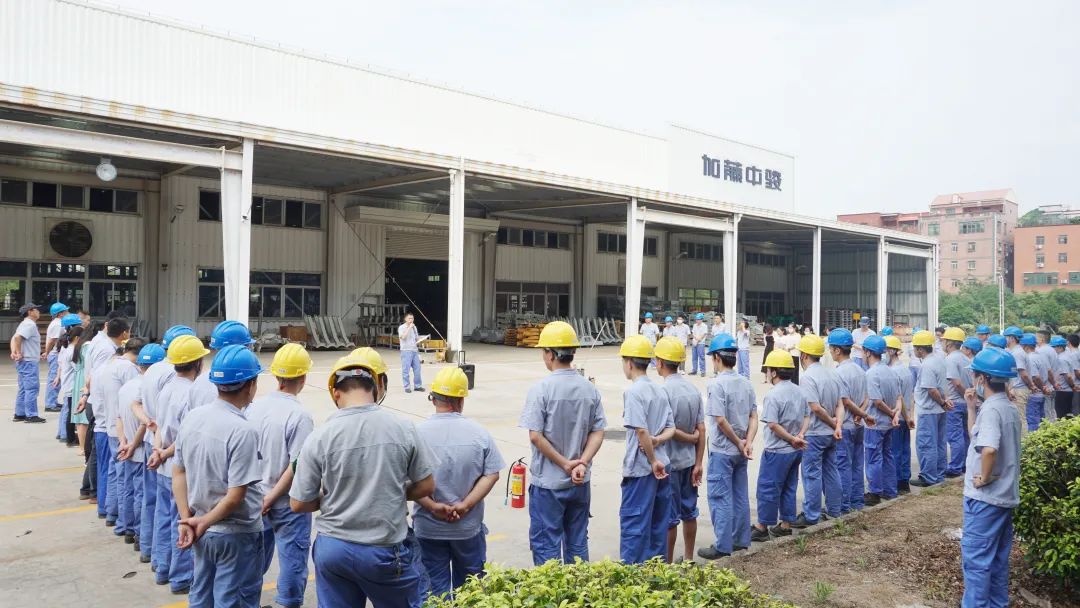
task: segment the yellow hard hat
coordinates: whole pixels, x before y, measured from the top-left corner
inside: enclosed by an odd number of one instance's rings
[[[174,365],[180,365],[190,363],[201,359],[210,352],[203,344],[200,339],[192,335],[181,335],[172,340],[167,351],[167,358],[168,362]]]
[[[935,341],[935,337],[933,333],[927,330],[922,330],[914,334],[911,342],[912,346],[933,346]]]
[[[662,337],[656,344],[654,349],[656,358],[675,363],[680,363],[684,362],[686,357],[685,348],[680,341],[673,337]]]
[[[764,365],[767,368],[794,369],[794,361],[792,357],[787,351],[779,350],[772,350],[766,358]]]
[[[902,344],[899,338],[895,335],[885,336],[885,339],[887,348],[902,350]]]
[[[546,324],[540,333],[536,348],[551,348],[555,349],[580,347],[578,337],[572,326],[565,322],[561,321],[554,321]]]
[[[943,339],[953,341],[963,342],[965,340],[966,336],[965,332],[959,327],[948,327],[943,334]]]
[[[371,370],[378,375],[386,374],[388,369],[384,361],[377,351],[370,347],[360,347],[352,351],[349,355],[357,357],[366,362]]]
[[[652,345],[648,339],[641,335],[631,335],[625,339],[620,348],[619,353],[620,357],[626,357],[646,359],[652,359],[654,356],[654,350]]]
[[[274,376],[281,378],[295,378],[307,374],[312,366],[312,359],[306,350],[299,344],[291,343],[284,345],[276,352],[271,364],[271,371]]]
[[[430,389],[432,393],[448,397],[457,398],[462,398],[468,396],[468,380],[465,374],[459,367],[454,366],[441,369],[436,375],[433,381]]]
[[[798,346],[799,352],[813,356],[823,356],[825,349],[825,342],[821,337],[813,334],[809,334],[801,337]]]

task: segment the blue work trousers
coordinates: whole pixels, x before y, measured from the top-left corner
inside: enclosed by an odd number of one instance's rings
[[[896,469],[892,447],[893,433],[892,428],[878,429],[868,428],[865,432],[865,449],[866,471],[869,482],[869,491],[881,497],[888,498],[896,498],[897,492]]]
[[[919,476],[922,481],[929,484],[934,484],[942,482],[947,460],[946,455],[946,426],[945,413],[919,413],[916,429],[916,447],[920,470]]]
[[[1027,401],[1025,414],[1027,427],[1028,432],[1037,430],[1044,416],[1045,406],[1045,396],[1042,394],[1037,394],[1032,392]]]
[[[669,471],[669,483],[671,490],[670,494],[672,500],[670,513],[671,519],[669,523],[670,528],[677,527],[682,521],[695,521],[699,516],[699,511],[697,506],[698,498],[698,488],[692,484],[693,465],[682,469]]]
[[[762,454],[762,461],[759,469],[756,494],[758,523],[767,526],[777,525],[778,521],[792,522],[796,521],[796,496],[798,488],[799,474],[802,452],[779,452],[766,450]]]
[[[279,561],[279,571],[276,584],[277,594],[274,601],[278,604],[287,608],[295,608],[302,605],[308,576],[308,557],[310,550],[312,517],[310,513],[294,513],[288,505],[272,507],[264,517],[264,529],[262,538],[263,559],[261,573],[265,575],[271,565],[276,547]]]
[[[421,375],[421,365],[418,351],[403,351],[401,351],[402,378],[404,389],[419,388],[423,386]],[[412,383],[410,386],[410,369],[412,373]]]
[[[553,490],[530,485],[528,491],[530,523],[529,535],[534,564],[538,566],[552,559],[570,563],[579,557],[584,561],[589,561],[588,534],[588,524],[590,516],[591,489],[589,484]]]
[[[70,421],[71,399],[72,398],[68,397],[63,400],[58,419],[58,423],[57,438],[62,441],[68,441],[69,439],[67,429]],[[75,440],[73,436],[71,440],[73,444]]]
[[[177,547],[179,515],[172,490],[172,479],[158,474],[159,492],[157,498],[157,509],[155,513],[155,525],[154,552],[157,566],[156,577],[159,584],[168,581],[172,590],[177,591],[189,588],[192,584],[193,572],[193,555],[190,548],[181,550]]]
[[[722,553],[731,554],[734,547],[749,547],[751,543],[751,525],[747,470],[747,460],[744,456],[710,452],[707,471],[707,485],[709,509],[716,540],[714,546],[716,550]]]
[[[430,594],[437,596],[441,596],[463,585],[470,576],[482,577],[486,558],[486,532],[482,531],[471,538],[462,540],[444,540],[417,538],[421,549],[422,564],[430,578]]]
[[[667,532],[671,517],[671,489],[668,479],[658,479],[651,474],[640,477],[624,477],[621,484],[622,497],[619,515],[620,519],[620,558],[627,564],[642,563],[656,557],[665,557],[667,552]]]
[[[954,408],[946,413],[946,439],[949,449],[949,456],[945,472],[954,475],[960,475],[964,473],[968,446],[970,440],[967,425],[967,410],[965,402],[961,401],[956,403]]]
[[[706,365],[706,344],[700,343],[692,347],[693,368],[692,373],[695,374],[704,374],[707,372]]]
[[[964,593],[961,606],[965,608],[1006,608],[1009,604],[1008,589],[1009,567],[1009,557],[1013,540],[1012,509],[992,505],[966,496],[963,505],[963,533],[961,543],[962,565],[964,581]]]
[[[156,567],[156,563],[153,558],[153,543],[155,536],[155,510],[157,503],[158,487],[157,482],[158,474],[144,465],[142,469],[142,499],[139,505],[141,512],[139,522],[140,552],[141,556],[150,559],[152,567]]]
[[[96,461],[97,512],[99,516],[104,516],[108,520],[109,515],[107,509],[109,494],[114,488],[109,488],[109,472],[111,468],[112,456],[109,444],[109,438],[105,432],[93,432],[93,437]]]
[[[192,547],[194,574],[188,599],[188,608],[259,608],[262,578],[259,567],[262,550],[262,536],[260,532],[236,533],[206,532]]]
[[[413,551],[407,543],[384,546],[367,545],[345,541],[318,533],[312,551],[316,577],[316,587],[319,608],[350,608],[364,606],[369,599],[375,608],[420,608],[422,601],[420,586],[420,575],[414,560]]]
[[[40,378],[39,373],[39,363],[36,359],[32,361],[24,359],[16,362],[17,380],[17,389],[15,405],[15,416],[33,417],[39,414],[37,402],[38,398]]]
[[[106,521],[115,523],[119,516],[119,502],[121,494],[120,482],[121,472],[121,463],[115,459],[119,451],[119,441],[118,437],[107,437],[109,448],[107,482],[107,490]],[[113,531],[122,534],[118,529]]]
[[[845,513],[855,510],[861,510],[864,506],[864,434],[866,430],[863,426],[859,425],[849,428],[844,428],[842,439],[837,445],[836,457],[842,488],[841,512]]]
[[[118,493],[118,516],[114,533],[118,535],[137,535],[139,531],[143,485],[143,463],[135,462],[128,460],[114,462],[114,467],[119,470]]]
[[[738,374],[748,379],[750,378],[750,350],[741,348],[737,350],[737,370]]]
[[[58,373],[58,353],[55,349],[48,353],[46,360],[48,364],[45,399],[43,406],[45,410],[55,409],[59,408],[58,397],[60,387],[53,385]]]
[[[909,483],[911,475],[911,431],[907,426],[907,422],[901,419],[901,425],[893,430],[892,450],[897,473],[898,489],[901,484]]]
[[[803,511],[806,520],[815,524],[820,518],[822,496],[824,492],[826,513],[831,517],[839,517],[841,513],[842,491],[840,475],[837,463],[837,443],[832,435],[806,436],[807,445],[802,458],[801,469],[804,490]]]

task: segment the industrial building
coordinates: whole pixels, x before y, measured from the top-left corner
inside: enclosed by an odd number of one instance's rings
[[[823,328],[829,309],[861,311],[881,324],[887,314],[916,326],[937,322],[937,238],[812,217],[814,202],[798,198],[793,157],[674,125],[661,135],[637,132],[411,79],[350,63],[78,0],[9,0],[0,7],[0,171],[0,326],[10,335],[19,303],[59,299],[99,315],[117,307],[148,322],[153,335],[172,323],[190,323],[204,336],[223,317],[275,328],[314,313],[339,317],[353,330],[363,305],[402,302],[417,307],[455,351],[474,328],[492,325],[498,313],[526,311],[548,316],[620,318],[634,331],[645,298],[666,301],[678,310],[796,316]]]

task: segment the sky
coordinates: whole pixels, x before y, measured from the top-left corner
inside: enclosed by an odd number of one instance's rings
[[[633,130],[662,135],[670,122],[795,155],[798,205],[826,218],[839,213],[924,210],[936,194],[1013,187],[1023,210],[1050,203],[1080,204],[1080,3],[1073,0],[903,1],[617,2],[608,0],[527,2],[487,1],[451,2],[308,0],[301,2],[278,0],[113,0],[120,6],[269,42],[350,59],[390,71]]]

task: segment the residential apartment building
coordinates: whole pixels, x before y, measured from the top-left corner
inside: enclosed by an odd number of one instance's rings
[[[1017,228],[1015,232],[1014,249],[1015,262],[1013,287],[1015,292],[1048,291],[1057,288],[1080,289],[1080,224],[1061,224],[1057,225],[1039,225]]]
[[[1011,189],[994,190],[936,195],[927,212],[895,213],[866,213],[838,215],[837,220],[937,237],[940,247],[939,286],[942,291],[955,292],[965,283],[994,283],[998,272],[1003,272],[1006,285],[1012,283],[1012,240],[1018,217],[1018,205],[1015,194]]]

